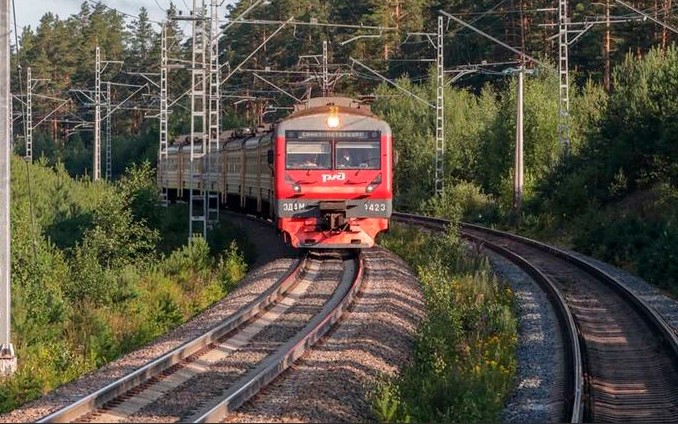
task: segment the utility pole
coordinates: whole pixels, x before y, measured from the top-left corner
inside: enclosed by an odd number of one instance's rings
[[[162,25],[161,38],[161,55],[160,78],[160,100],[159,123],[159,152],[158,163],[161,164],[158,170],[162,188],[161,197],[161,204],[166,207],[168,206],[167,172],[168,168],[167,164],[168,156],[168,62],[167,39],[167,27],[170,23],[166,22]]]
[[[218,40],[219,34],[218,0],[211,0],[209,48],[209,61],[210,61],[209,72],[208,138],[207,155],[206,163],[207,165],[207,175],[210,182],[214,180],[219,181],[220,165],[218,154],[220,147],[219,137],[220,133],[220,72]],[[207,205],[207,225],[211,228],[217,224],[219,220],[219,210],[220,200],[219,187],[206,187]]]
[[[94,181],[98,181],[101,177],[101,166],[100,162],[101,158],[101,113],[100,109],[101,103],[101,67],[100,48],[97,44],[95,52],[95,92],[94,96],[95,108],[94,131],[93,162],[93,166],[92,173]]]
[[[610,7],[610,0],[606,0],[605,5],[605,29],[604,52],[604,85],[607,92],[609,92],[611,88],[611,65],[610,61],[611,47],[611,40]]]
[[[193,13],[192,22],[193,26],[192,43],[191,92],[191,119],[190,154],[189,158],[191,180],[189,194],[189,240],[196,236],[207,237],[207,210],[203,174],[206,145],[206,76],[205,1],[200,0],[200,5],[198,9],[198,0],[193,0]],[[197,153],[195,143],[196,139],[200,144],[201,149]]]
[[[33,110],[32,106],[33,94],[33,90],[40,81],[50,81],[47,79],[32,79],[32,71],[29,66],[27,69],[27,90],[25,106],[26,106],[25,137],[25,142],[26,150],[24,158],[27,162],[32,162],[33,158],[33,130],[37,125],[33,127]],[[55,112],[65,104],[63,103],[48,115],[48,116]],[[38,97],[47,98],[51,100],[61,100],[59,99],[49,98],[45,96],[36,95]]]
[[[568,40],[568,29],[567,0],[559,0],[559,5],[558,9],[559,17],[558,47],[559,51],[559,65],[558,69],[559,77],[559,105],[558,124],[557,128],[559,141],[568,153],[570,146],[570,126],[569,103],[569,64],[568,53],[569,49]]]
[[[32,80],[31,69],[29,66],[27,69],[27,92],[26,103],[27,107],[26,120],[26,135],[25,146],[26,144],[25,160],[32,163],[32,140],[33,136],[32,125],[32,87],[33,89]]]
[[[111,83],[109,80],[106,84],[107,107],[106,122],[106,181],[112,181],[112,156],[111,133],[111,117],[112,113],[111,98]]]
[[[10,147],[12,151],[14,147],[14,126],[13,105],[13,101],[14,97],[10,95],[10,107],[9,105],[10,112],[9,127]]]
[[[322,87],[323,96],[326,97],[329,95],[329,87],[328,64],[328,44],[325,39],[323,42],[323,60],[322,69],[323,75],[322,79],[323,89]]]
[[[101,105],[101,75],[108,65],[113,63],[122,64],[122,61],[101,61],[100,48],[97,44],[95,52],[95,82],[94,99],[95,109],[94,132],[93,165],[93,180],[97,181],[101,179]]]
[[[514,181],[514,208],[516,212],[519,221],[522,206],[523,188],[524,184],[523,171],[523,104],[524,82],[524,66],[520,65],[518,72],[517,97],[516,133],[515,158]]]
[[[10,260],[11,256],[10,245],[11,240],[10,225],[10,136],[8,132],[11,116],[10,71],[10,59],[9,0],[3,0],[0,12],[0,148],[0,376],[4,377],[13,375],[17,367],[17,360],[12,342],[10,333],[11,321],[11,268]]]
[[[437,195],[442,196],[444,189],[444,167],[445,145],[444,120],[444,60],[443,53],[444,49],[443,42],[443,17],[439,15],[438,20],[437,43],[437,66],[436,109],[436,140],[435,163],[435,191]]]

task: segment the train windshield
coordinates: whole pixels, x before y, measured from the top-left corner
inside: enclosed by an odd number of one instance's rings
[[[380,161],[380,143],[377,141],[368,141],[364,142],[337,142],[335,152],[335,161],[337,169],[380,169],[381,166]]]
[[[308,141],[300,142],[295,142],[291,141],[286,143],[286,165],[287,169],[331,169],[331,147],[329,141],[316,141],[312,142]]]

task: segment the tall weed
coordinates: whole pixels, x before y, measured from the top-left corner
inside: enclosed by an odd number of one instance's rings
[[[203,239],[185,246],[187,230],[181,226],[174,232],[163,227],[165,238],[177,242],[174,249],[170,243],[160,246],[157,229],[148,225],[160,216],[181,216],[174,207],[160,210],[153,200],[154,192],[148,165],[133,169],[117,185],[70,178],[61,165],[52,170],[41,164],[28,164],[13,157],[12,176],[12,340],[16,348],[19,367],[16,374],[0,384],[0,413],[10,410],[151,341],[190,318],[223,297],[245,274],[247,265],[240,245],[234,242],[236,232],[223,224],[219,231],[219,242],[211,246],[227,246],[219,258]],[[171,252],[163,257],[164,247]]]
[[[515,372],[516,362],[514,353],[517,341],[517,324],[512,309],[513,296],[510,289],[499,282],[490,272],[486,260],[460,242],[453,227],[442,237],[410,229],[396,228],[382,240],[383,245],[407,260],[414,268],[422,284],[427,315],[418,331],[413,364],[405,368],[398,377],[377,386],[372,397],[373,408],[378,419],[386,422],[411,420],[415,422],[494,422],[511,388],[511,380]]]

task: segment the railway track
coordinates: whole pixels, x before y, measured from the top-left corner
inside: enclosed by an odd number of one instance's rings
[[[269,289],[218,326],[130,374],[87,396],[37,421],[40,422],[92,422],[155,421],[208,422],[221,420],[253,396],[287,368],[330,329],[349,306],[360,289],[363,273],[363,260],[360,254],[350,255],[331,253],[308,254],[298,261]]]
[[[548,294],[559,316],[561,333],[567,347],[562,401],[562,421],[578,422],[582,421],[597,422],[622,421],[651,422],[678,422],[678,338],[661,317],[641,299],[619,282],[600,269],[571,255],[565,251],[518,236],[464,223],[460,229],[461,235],[493,250],[519,265],[539,283]],[[403,214],[393,214],[396,220],[440,231],[448,225],[448,221]]]

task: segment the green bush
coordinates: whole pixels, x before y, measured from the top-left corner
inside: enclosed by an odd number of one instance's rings
[[[663,288],[678,294],[678,277],[675,252],[678,247],[678,231],[675,224],[678,220],[678,191],[667,184],[648,192],[640,193],[606,208],[592,211],[577,218],[573,223],[572,244],[575,249],[626,269]]]
[[[198,272],[209,270],[212,264],[212,260],[209,247],[206,241],[202,238],[195,238],[190,243],[175,251],[163,262],[163,269],[168,275],[173,276],[181,275],[183,272],[200,273]]]
[[[218,279],[221,283],[224,289],[228,291],[236,283],[244,277],[247,270],[247,265],[243,254],[238,247],[235,241],[232,241],[228,249],[220,256],[219,262],[217,267]]]
[[[494,422],[511,388],[511,381],[516,369],[515,350],[517,342],[517,323],[512,311],[512,294],[509,288],[499,283],[491,274],[486,260],[469,250],[460,242],[453,228],[444,237],[395,228],[383,241],[384,245],[404,258],[415,268],[423,287],[427,316],[418,331],[413,364],[405,368],[396,379],[378,385],[372,395],[373,412],[380,421],[449,422]]]
[[[12,158],[12,338],[17,351],[19,370],[0,387],[0,412],[5,412],[151,341],[190,318],[224,296],[246,272],[246,262],[240,246],[233,239],[237,232],[224,223],[217,233],[221,239],[214,246],[226,246],[217,261],[204,240],[199,239],[185,247],[186,233],[181,227],[181,234],[163,232],[168,239],[176,240],[178,248],[166,257],[156,250],[160,246],[157,228],[150,228],[157,217],[177,215],[175,209],[162,210],[157,206],[151,171],[146,164],[132,169],[116,184],[71,179],[59,163],[52,170],[43,163],[31,164]]]
[[[426,201],[418,208],[418,212],[427,215],[441,217],[456,220],[462,220],[470,222],[494,222],[498,217],[499,212],[496,201],[491,197],[483,193],[480,187],[468,182],[460,182],[460,183],[446,187],[442,195],[433,197]]]

